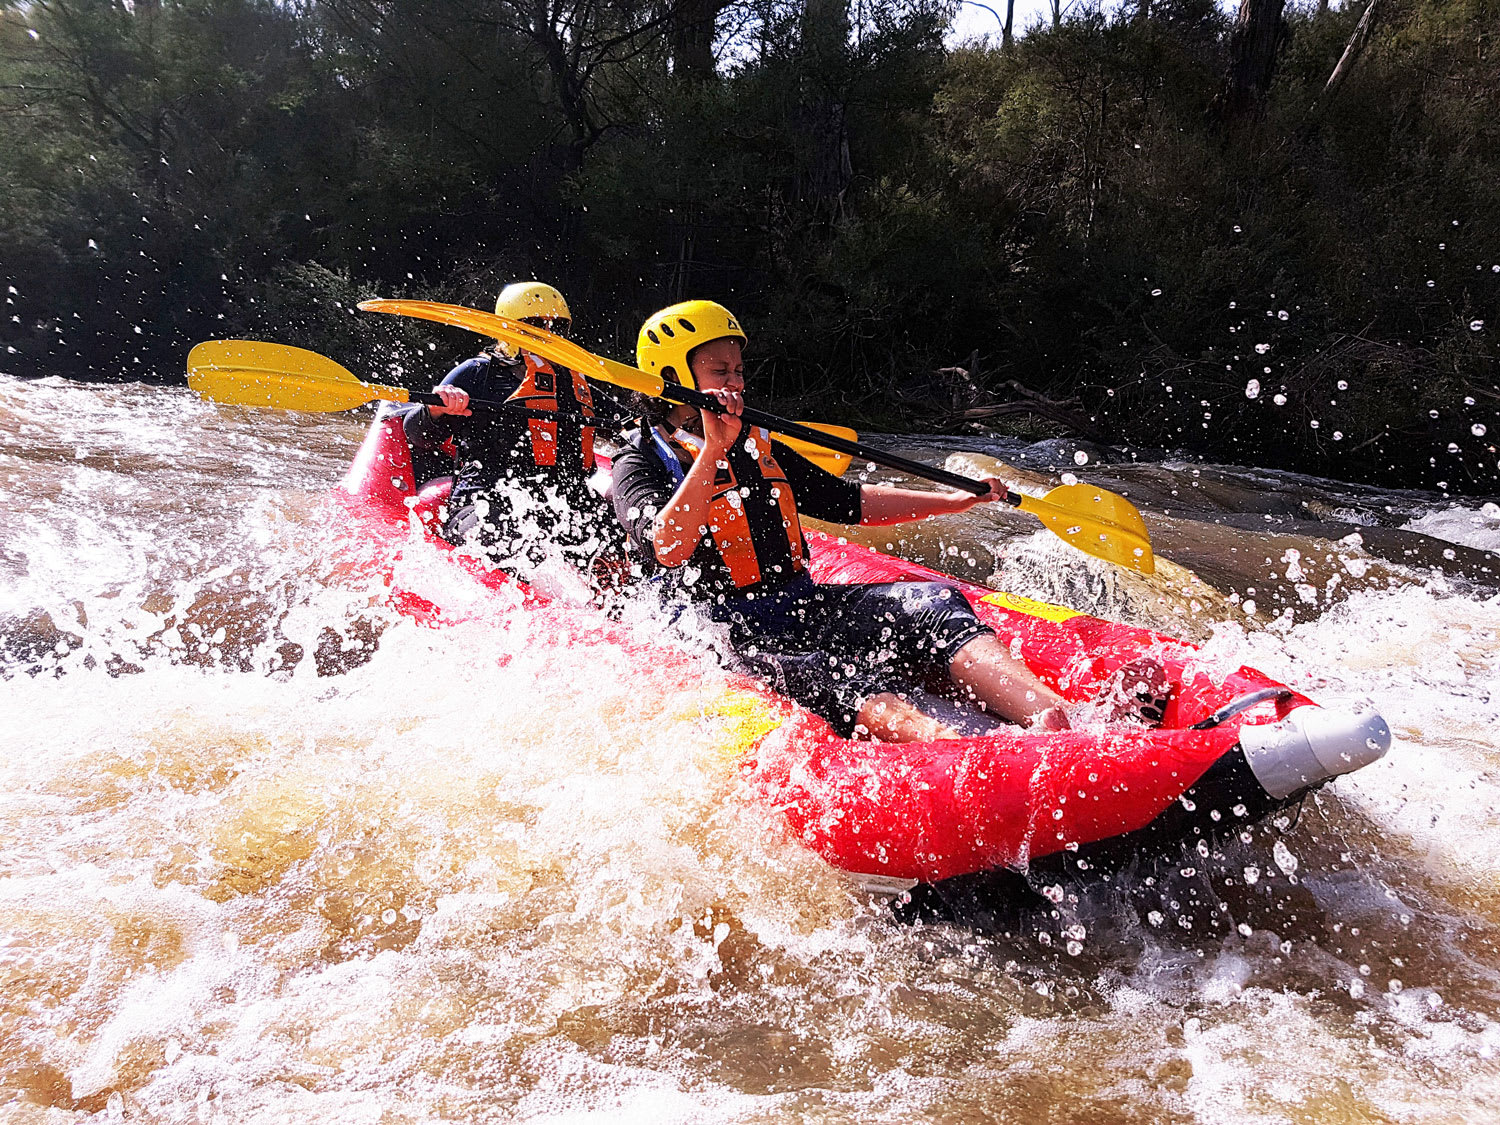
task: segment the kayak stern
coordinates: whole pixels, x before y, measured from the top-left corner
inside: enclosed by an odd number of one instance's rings
[[[1303,706],[1276,723],[1241,727],[1239,734],[1242,750],[1259,784],[1273,797],[1284,798],[1370,764],[1385,756],[1392,741],[1389,726],[1378,712],[1371,709],[1355,711],[1332,710],[1317,706]]]

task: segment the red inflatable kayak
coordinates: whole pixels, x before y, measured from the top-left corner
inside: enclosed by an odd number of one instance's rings
[[[746,786],[808,847],[873,888],[898,889],[1062,855],[1079,860],[1163,847],[1236,830],[1337,776],[1379,759],[1389,747],[1390,732],[1378,713],[1329,711],[1252,668],[1211,668],[1187,642],[963,582],[864,547],[809,531],[812,575],[820,583],[940,579],[953,585],[1035,673],[1071,702],[1091,699],[1126,664],[1148,654],[1166,667],[1173,687],[1160,727],[1123,723],[1095,729],[1035,733],[1017,728],[958,740],[895,744],[844,739],[821,718],[744,676],[728,708]],[[337,496],[359,537],[393,561],[409,543],[414,519],[430,530],[446,492],[437,487],[418,495],[409,449],[398,420],[376,420]],[[515,604],[543,607],[547,597],[456,552],[452,563]],[[617,634],[616,626],[600,612],[570,608],[578,645]],[[395,584],[391,598],[404,613],[440,625],[448,610]],[[652,653],[655,665],[673,657]]]

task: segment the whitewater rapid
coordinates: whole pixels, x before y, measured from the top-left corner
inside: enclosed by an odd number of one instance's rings
[[[707,660],[685,681],[639,666],[618,646],[567,647],[553,618],[473,595],[473,618],[433,630],[392,610],[383,582],[338,534],[323,496],[347,468],[366,420],[210,407],[181,389],[0,380],[0,1114],[7,1120],[431,1121],[1481,1121],[1500,1117],[1500,748],[1500,594],[1467,578],[1295,528],[1277,532],[1274,570],[1207,579],[1189,566],[1142,587],[1080,562],[1031,526],[988,514],[915,531],[899,548],[1079,609],[1192,634],[1229,667],[1247,662],[1328,704],[1376,703],[1398,740],[1386,759],[1323,790],[1294,816],[1231,843],[1229,871],[1185,856],[1110,887],[1068,892],[1052,914],[1001,928],[907,922],[782,836],[772,815],[738,797],[722,729],[703,716],[725,679]],[[1496,546],[1484,504],[1406,493],[1389,501],[1392,533],[1482,555]],[[413,545],[402,580],[462,597],[453,568]],[[1221,469],[1225,477],[1264,490],[1270,477]],[[1326,554],[1342,581],[1303,574]],[[1155,466],[1153,480],[1191,479],[1192,469]]]

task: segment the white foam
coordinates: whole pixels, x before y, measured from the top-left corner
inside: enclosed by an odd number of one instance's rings
[[[1500,506],[1492,502],[1476,507],[1457,505],[1445,509],[1432,511],[1409,521],[1403,526],[1403,530],[1413,531],[1459,545],[1492,552],[1500,552]]]

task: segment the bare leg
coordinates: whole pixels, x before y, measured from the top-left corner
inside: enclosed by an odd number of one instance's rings
[[[865,700],[857,716],[858,728],[868,733],[872,738],[887,742],[931,741],[941,739],[952,739],[960,737],[957,731],[922,711],[896,694],[887,692],[872,696]]]
[[[993,635],[986,633],[971,640],[956,653],[949,667],[950,677],[985,709],[1005,719],[1024,725],[1053,730],[1067,729],[1070,725],[1062,707],[1063,699],[1040,680]]]

